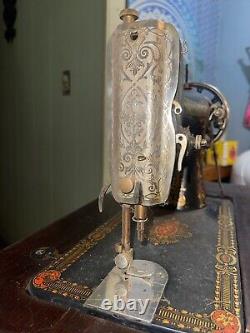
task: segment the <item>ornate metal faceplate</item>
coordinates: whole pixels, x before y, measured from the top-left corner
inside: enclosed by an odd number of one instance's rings
[[[142,205],[148,206],[163,203],[167,200],[171,183],[176,151],[175,133],[171,111],[172,103],[177,89],[179,69],[179,38],[178,34],[172,25],[159,21],[142,21],[129,24],[124,23],[119,25],[112,38],[111,66],[112,76],[112,139],[111,178],[112,192],[116,201],[123,203],[138,204],[138,196]],[[121,181],[128,181],[133,184],[127,192],[122,191]]]

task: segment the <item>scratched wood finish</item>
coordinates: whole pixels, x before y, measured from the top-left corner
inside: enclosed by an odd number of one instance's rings
[[[4,249],[0,253],[0,333],[7,333],[13,332],[24,333],[45,333],[49,332],[58,333],[81,333],[85,332],[102,333],[109,333],[113,332],[126,333],[135,333],[139,331],[118,324],[107,320],[80,313],[79,311],[72,309],[67,310],[57,305],[42,301],[30,296],[26,293],[25,288],[32,277],[50,262],[46,261],[41,262],[31,258],[30,253],[36,249],[44,246],[55,247],[61,254],[69,249],[83,237],[96,227],[99,222],[103,222],[120,209],[114,202],[112,198],[108,197],[105,201],[105,209],[103,214],[99,214],[96,201],[84,207],[70,215],[22,241]],[[245,307],[246,327],[250,332],[250,268],[249,264],[250,242],[250,222],[249,218],[250,214],[249,202],[250,196],[250,189],[234,187],[227,185],[225,191],[229,194],[237,194],[238,199],[236,203],[236,207],[239,215],[237,219],[237,231],[239,243],[241,269]],[[217,184],[210,184],[210,188],[216,188],[218,193]]]

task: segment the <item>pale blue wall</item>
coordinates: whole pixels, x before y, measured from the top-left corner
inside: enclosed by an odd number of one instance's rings
[[[180,33],[181,39],[185,39],[188,43],[189,52],[187,60],[190,66],[191,78],[193,80],[204,81],[216,85],[224,94],[228,98],[231,109],[231,116],[229,128],[227,134],[227,139],[235,139],[240,141],[240,152],[250,148],[250,131],[243,127],[243,117],[247,102],[249,89],[247,81],[238,63],[239,58],[245,58],[245,62],[250,65],[250,61],[246,55],[245,48],[250,45],[250,0],[137,0],[128,0],[128,5],[140,11],[140,17],[144,19],[151,18],[158,18],[163,19],[174,24]]]
[[[250,149],[250,130],[244,129],[242,125],[243,117],[248,98],[249,87],[246,79],[238,63],[239,58],[243,58],[246,64],[250,65],[250,61],[247,57],[245,50],[246,46],[250,46],[250,0],[224,0],[220,0],[221,20],[219,43],[217,54],[216,83],[228,98],[231,109],[231,116],[228,134],[228,138],[236,139],[240,141],[240,151]]]

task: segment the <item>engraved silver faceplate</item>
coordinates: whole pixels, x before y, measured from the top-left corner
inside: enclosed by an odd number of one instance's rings
[[[118,203],[137,204],[148,206],[165,203],[168,198],[175,161],[176,147],[175,131],[173,123],[171,110],[174,97],[176,93],[178,82],[180,54],[180,45],[178,33],[172,25],[161,21],[149,20],[130,23],[124,23],[118,26],[112,37],[111,44],[111,83],[112,133],[111,162],[111,184],[113,196]]]

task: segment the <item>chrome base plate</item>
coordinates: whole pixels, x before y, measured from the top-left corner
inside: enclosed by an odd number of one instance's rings
[[[168,281],[168,273],[158,264],[153,262],[142,260],[133,260],[126,275],[115,266],[86,301],[84,305],[89,308],[94,308],[106,313],[115,314],[126,317],[127,319],[139,321],[147,323],[151,323],[154,317],[155,312],[161,299],[164,289]]]

